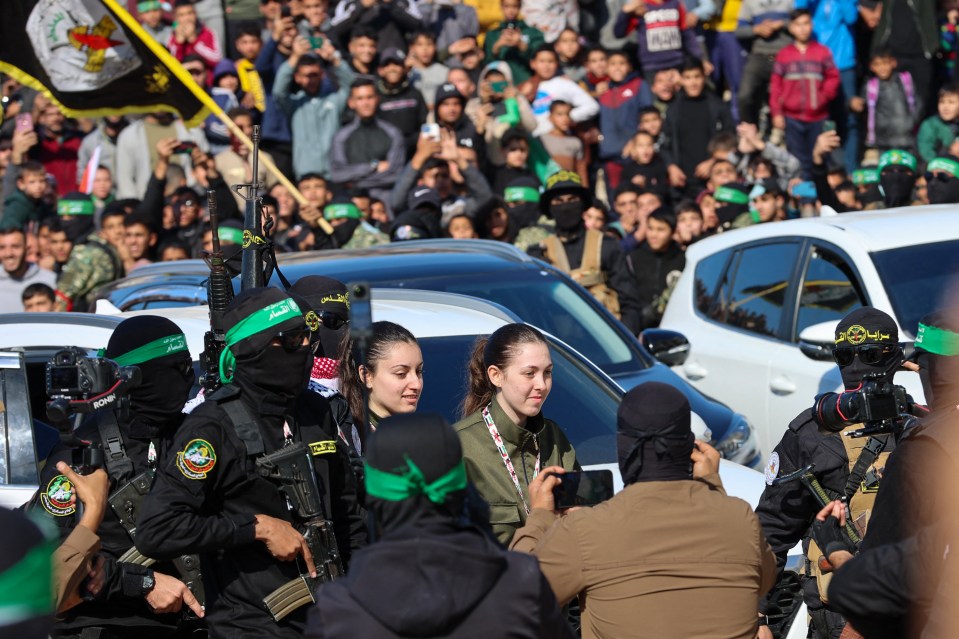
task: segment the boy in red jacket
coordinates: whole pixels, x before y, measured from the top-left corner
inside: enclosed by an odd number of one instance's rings
[[[790,15],[789,31],[795,42],[786,46],[776,55],[770,87],[770,108],[774,128],[785,129],[787,149],[801,161],[803,180],[809,180],[812,162],[811,153],[817,137],[821,133],[823,121],[828,117],[830,104],[837,95],[840,84],[840,76],[828,48],[812,40],[812,24],[811,13],[805,9],[796,9]]]

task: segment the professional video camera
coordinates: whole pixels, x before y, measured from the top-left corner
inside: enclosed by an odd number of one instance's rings
[[[121,367],[111,360],[100,357],[88,357],[82,348],[68,347],[57,352],[46,366],[46,391],[50,399],[46,406],[47,416],[51,423],[58,428],[63,445],[74,449],[74,467],[83,475],[103,465],[104,458],[102,446],[80,439],[75,435],[71,416],[91,413],[102,408],[119,406],[125,398],[128,390],[140,383],[140,370],[136,367]]]

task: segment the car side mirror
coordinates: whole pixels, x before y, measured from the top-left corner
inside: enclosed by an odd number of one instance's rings
[[[682,365],[689,355],[690,345],[686,337],[679,332],[662,329],[647,329],[640,334],[639,338],[644,347],[659,361],[668,366],[675,366]]]
[[[832,321],[815,324],[807,327],[799,334],[799,347],[802,353],[811,359],[819,361],[834,361],[833,350],[835,342],[835,328],[839,322]]]

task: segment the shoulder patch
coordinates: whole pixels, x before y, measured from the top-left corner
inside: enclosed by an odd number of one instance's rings
[[[336,452],[336,444],[335,440],[326,440],[324,441],[314,442],[309,444],[310,451],[313,456],[328,454]]]
[[[204,439],[194,439],[186,444],[183,451],[177,453],[176,466],[185,477],[195,480],[204,479],[216,464],[216,454],[211,444]]]
[[[61,474],[54,477],[48,484],[45,490],[40,497],[41,504],[46,511],[54,516],[61,517],[73,515],[76,511],[76,504],[70,502],[75,494],[74,486],[70,480]]]
[[[780,464],[779,456],[777,452],[773,452],[765,468],[765,472],[764,472],[766,484],[771,486],[778,475]]]

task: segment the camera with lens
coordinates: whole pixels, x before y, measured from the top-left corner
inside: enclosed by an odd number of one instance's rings
[[[896,431],[902,415],[909,413],[911,401],[904,387],[880,380],[878,375],[864,377],[860,390],[849,394],[849,413],[864,424],[865,428],[848,433],[849,437],[859,437]]]
[[[121,367],[113,361],[102,357],[89,357],[84,350],[76,347],[68,347],[57,352],[47,364],[45,377],[47,394],[50,399],[46,407],[48,420],[59,429],[62,443],[66,446],[74,449],[74,466],[80,474],[85,474],[103,465],[103,451],[101,447],[76,437],[71,419],[75,415],[91,413],[102,408],[119,407],[125,399],[127,389],[140,383],[140,370],[136,367]]]

